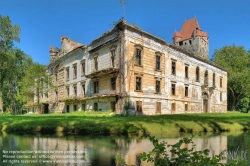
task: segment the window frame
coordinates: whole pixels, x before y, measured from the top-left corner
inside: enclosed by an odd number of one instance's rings
[[[81,76],[85,76],[86,74],[86,60],[83,60],[81,63]]]
[[[155,62],[155,70],[160,71],[161,69],[161,65],[160,60],[161,62],[161,56],[158,54],[156,54],[155,59],[156,57]]]
[[[200,70],[198,65],[196,68],[196,73],[195,71],[196,77],[195,76],[196,82],[200,82]]]
[[[185,65],[185,79],[189,79],[189,65]]]
[[[71,68],[67,67],[66,68],[66,81],[69,81],[70,76],[69,71],[70,73],[69,69]]]
[[[110,66],[111,68],[115,68],[116,66],[115,65],[116,51],[116,47],[114,46],[113,45],[110,49]]]
[[[171,83],[171,95],[175,96],[176,94],[176,83],[172,82]]]
[[[135,58],[134,64],[135,66],[139,66],[142,67],[143,65],[142,61],[143,63],[143,46],[139,44],[137,44],[133,47],[135,47],[134,56],[134,60]]]
[[[73,85],[73,88],[74,96],[77,96],[77,85]]]
[[[143,112],[142,105],[142,101],[136,101],[136,112],[141,113]]]
[[[189,95],[188,91],[189,93],[189,89],[188,85],[185,85],[185,89],[184,94],[185,92],[185,97],[190,97],[187,95]]]
[[[155,91],[156,93],[160,93],[161,91],[161,81],[160,80],[156,80],[156,81],[155,85],[156,83],[155,87]]]

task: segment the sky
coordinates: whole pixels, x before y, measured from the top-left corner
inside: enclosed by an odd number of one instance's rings
[[[209,57],[211,58],[216,49],[220,49],[224,46],[229,46],[234,44],[237,46],[244,46],[246,50],[250,50],[250,0],[155,0],[126,0],[126,5],[122,6],[119,0],[0,0],[0,16],[9,16],[13,25],[18,24],[21,28],[20,39],[20,43],[15,42],[15,46],[19,48],[32,57],[34,61],[47,65],[49,64],[49,50],[50,46],[61,48],[60,36],[65,36],[83,44],[89,45],[95,39],[107,31],[113,28],[113,24],[123,17],[128,23],[133,24],[139,27],[143,30],[165,40],[168,43],[172,43],[172,39],[174,31],[180,31],[184,21],[196,17],[202,30],[208,33],[209,37]]]

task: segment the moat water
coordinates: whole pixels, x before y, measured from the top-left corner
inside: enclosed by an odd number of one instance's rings
[[[97,135],[93,136],[66,135],[21,135],[2,133],[0,135],[0,149],[1,165],[8,165],[28,166],[41,165],[63,165],[82,166],[86,165],[99,166],[116,166],[116,156],[119,155],[125,160],[127,164],[142,165],[140,166],[154,165],[151,163],[147,163],[139,160],[138,155],[142,152],[149,152],[153,147],[152,143],[146,138],[140,138],[136,136],[127,137],[115,136],[101,136]],[[210,151],[210,156],[217,155],[223,151],[224,162],[228,160],[238,160],[235,158],[240,157],[246,160],[246,165],[250,165],[250,132],[228,132],[230,133],[214,134],[205,134],[201,136],[196,136],[192,139],[196,145],[196,150],[209,149]],[[180,139],[184,137],[190,137],[191,135],[170,134],[160,139],[172,144],[176,143]]]

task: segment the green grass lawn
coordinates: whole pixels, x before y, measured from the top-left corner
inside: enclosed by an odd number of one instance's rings
[[[166,134],[176,132],[196,133],[197,132],[212,132],[235,131],[250,130],[250,114],[240,113],[237,112],[221,113],[193,114],[166,115],[146,116],[130,116],[110,115],[110,113],[90,112],[72,112],[74,113],[60,114],[35,114],[12,116],[0,116],[0,129],[7,132],[28,133],[40,132],[43,133],[51,133],[62,132],[70,134],[119,134],[126,135],[131,133],[142,134],[149,133],[153,135],[162,134]]]

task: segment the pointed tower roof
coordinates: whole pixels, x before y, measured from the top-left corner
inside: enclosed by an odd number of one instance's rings
[[[173,34],[174,39],[176,37],[182,38],[178,41],[181,41],[192,38],[194,36],[199,36],[208,37],[208,34],[206,32],[202,32],[201,28],[200,27],[196,18],[192,18],[192,19],[185,21],[182,27],[180,32],[174,32],[174,36]]]

